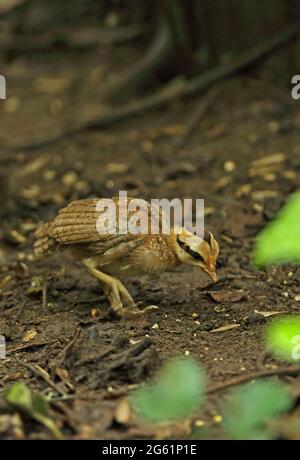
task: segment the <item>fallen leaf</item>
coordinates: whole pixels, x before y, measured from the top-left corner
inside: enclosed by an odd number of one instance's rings
[[[251,195],[253,200],[259,200],[257,201],[263,200],[269,198],[274,198],[278,196],[279,194],[279,192],[275,190],[256,190],[258,191],[253,191]]]
[[[34,330],[31,330],[27,331],[23,337],[22,341],[26,343],[30,341],[37,335],[37,331],[33,329]]]
[[[113,174],[124,174],[128,172],[129,168],[130,167],[126,164],[120,163],[112,163],[114,162],[106,164],[106,168],[107,172]]]
[[[115,413],[115,417],[114,417],[116,422],[122,425],[126,425],[130,421],[131,415],[131,410],[129,402],[127,398],[123,398],[117,406]]]
[[[209,295],[215,302],[220,303],[224,303],[231,302],[233,303],[238,302],[243,299],[244,299],[245,295],[245,291],[211,291],[213,292],[209,292]]]
[[[262,311],[254,310],[254,313],[259,314],[265,317],[267,317],[283,313],[282,311]]]
[[[251,166],[255,168],[259,168],[264,167],[271,164],[281,163],[286,160],[286,155],[283,153],[274,153],[276,154],[269,155],[259,159],[253,161],[251,165]]]
[[[71,80],[69,78],[63,77],[41,77],[37,79],[36,79],[33,86],[35,91],[35,92],[39,93],[50,94],[56,94],[61,93],[65,91],[69,88],[71,84]]]
[[[209,332],[222,332],[240,327],[240,324],[234,323],[230,323],[232,324],[228,324],[212,330]]]
[[[10,275],[8,275],[4,277],[0,282],[0,290],[2,290],[8,286],[12,281],[12,276]]]

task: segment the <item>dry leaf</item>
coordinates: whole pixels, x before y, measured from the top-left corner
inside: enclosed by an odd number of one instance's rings
[[[238,302],[244,298],[245,296],[245,292],[243,291],[211,291],[213,292],[209,292],[209,295],[215,302],[220,303],[224,303],[231,302],[233,303]]]
[[[223,332],[229,330],[234,329],[240,326],[240,324],[234,323],[230,323],[232,324],[228,324],[212,330],[209,332]]]
[[[0,282],[0,290],[2,290],[8,286],[12,281],[12,276],[10,275],[8,275],[4,277]]]
[[[276,154],[269,155],[259,159],[253,161],[251,165],[254,168],[260,168],[273,164],[281,163],[286,160],[286,155],[283,153],[274,153]]]
[[[37,335],[37,331],[33,329],[28,331],[27,331],[23,337],[22,341],[24,342],[28,342],[32,340]]]
[[[253,200],[259,200],[257,201],[263,200],[269,198],[276,198],[279,194],[279,192],[275,190],[256,190],[258,191],[253,191],[251,195]]]
[[[117,406],[115,413],[115,417],[114,417],[117,423],[124,425],[128,424],[130,420],[131,416],[131,410],[129,402],[127,398],[123,398]]]
[[[283,313],[282,311],[262,311],[254,310],[254,313],[261,315],[265,317],[267,317]]]
[[[65,91],[69,88],[71,84],[71,80],[69,78],[63,77],[41,77],[37,79],[36,79],[33,86],[34,86],[34,90],[38,93],[52,94],[56,94],[61,93]]]
[[[129,168],[130,167],[126,164],[120,163],[116,163],[112,162],[107,164],[106,167],[107,172],[113,174],[124,174],[128,172]]]

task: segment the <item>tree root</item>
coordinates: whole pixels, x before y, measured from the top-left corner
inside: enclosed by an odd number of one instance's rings
[[[152,75],[162,64],[170,53],[172,46],[172,35],[167,22],[162,19],[159,22],[157,32],[149,48],[140,59],[134,65],[129,68],[127,68],[116,78],[106,85],[103,92],[104,96],[104,101],[115,101],[128,96],[133,95],[136,91],[140,83],[145,83],[150,75]]]
[[[190,96],[200,91],[204,91],[214,84],[249,67],[269,54],[276,49],[295,37],[299,30],[298,25],[293,25],[284,31],[265,41],[262,44],[243,53],[233,62],[220,65],[202,74],[188,80],[181,78],[177,78],[165,85],[154,93],[146,97],[121,106],[99,110],[99,116],[94,114],[92,118],[80,120],[71,128],[56,134],[49,138],[24,145],[13,145],[1,146],[5,150],[32,150],[53,144],[67,137],[81,132],[87,129],[101,128],[105,128],[113,124],[153,109],[159,108],[177,98],[186,96]]]

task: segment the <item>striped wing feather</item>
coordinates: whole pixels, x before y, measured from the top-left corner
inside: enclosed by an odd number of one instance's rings
[[[81,200],[71,202],[68,206],[60,210],[57,216],[49,226],[48,233],[55,241],[61,245],[75,245],[79,248],[87,250],[92,254],[104,254],[108,255],[121,256],[141,245],[145,239],[147,235],[118,234],[118,219],[117,222],[117,230],[115,234],[99,233],[97,229],[97,220],[102,217],[100,212],[97,209],[98,198]],[[118,199],[114,199],[117,206],[116,212],[118,217]]]

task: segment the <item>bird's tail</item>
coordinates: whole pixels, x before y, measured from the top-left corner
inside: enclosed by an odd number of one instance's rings
[[[37,229],[35,233],[34,252],[37,257],[50,254],[52,253],[56,246],[55,240],[49,235],[49,227],[50,225],[51,224],[47,223]]]

